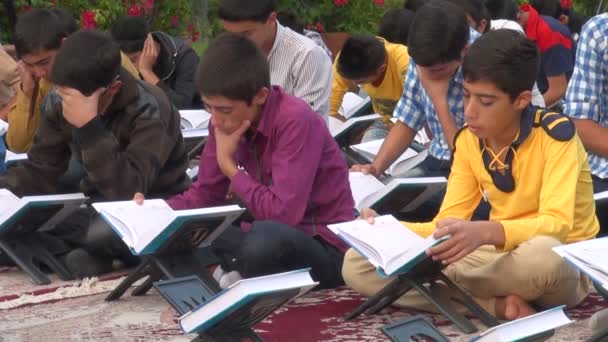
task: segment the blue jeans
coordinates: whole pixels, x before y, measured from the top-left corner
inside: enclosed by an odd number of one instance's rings
[[[368,127],[362,136],[361,143],[367,142],[375,140],[385,139],[388,134],[388,129],[385,123],[380,120],[376,120],[373,124]]]
[[[5,159],[6,155],[6,148],[3,137],[0,137],[0,174],[4,174],[6,171]]]

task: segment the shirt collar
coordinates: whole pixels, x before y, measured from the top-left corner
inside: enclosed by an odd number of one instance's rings
[[[275,50],[277,50],[282,42],[284,38],[286,29],[277,21],[276,20],[276,25],[277,29],[273,45],[268,55],[268,60],[274,54]]]
[[[278,86],[271,86],[268,97],[262,108],[259,121],[256,127],[255,132],[263,135],[267,137],[270,135],[273,127],[273,124],[276,123],[276,116],[278,112],[277,104],[279,103],[282,92]]]

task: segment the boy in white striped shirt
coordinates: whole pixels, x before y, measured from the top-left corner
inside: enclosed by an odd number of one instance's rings
[[[271,84],[280,86],[289,94],[300,98],[307,102],[315,112],[319,114],[327,121],[332,82],[332,62],[325,52],[311,40],[281,25],[276,19],[275,0],[222,0],[219,7],[219,16],[223,22],[224,29],[229,32],[243,35],[250,39],[266,54],[270,66]]]

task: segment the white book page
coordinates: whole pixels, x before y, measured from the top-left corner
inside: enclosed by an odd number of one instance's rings
[[[355,202],[355,207],[360,209],[360,204],[368,197],[372,194],[383,189],[386,186],[375,177],[371,175],[366,175],[360,172],[349,172],[349,179],[351,191]]]
[[[381,147],[384,142],[384,139],[379,139],[351,146],[352,149],[364,156],[373,160],[377,155]],[[396,159],[388,168],[387,172],[392,175],[396,169],[403,169],[399,167],[402,162],[409,160],[419,155],[419,153],[409,147],[405,152]],[[412,167],[416,166],[418,163],[426,158],[428,152],[422,152],[425,153],[420,156],[421,160],[417,160]]]
[[[403,154],[398,157],[396,161],[391,164],[387,171],[389,174],[394,175],[398,174],[403,173],[414,167],[418,164],[425,159],[428,154],[426,152],[421,154],[419,158],[413,163],[408,167],[404,167],[404,163],[411,160],[419,155],[419,153],[409,147]]]
[[[182,135],[184,139],[189,138],[205,138],[209,136],[209,129],[207,128],[198,128],[194,129],[183,129],[182,131]]]
[[[601,272],[608,277],[608,238],[600,238],[567,245],[563,248],[570,254],[576,257],[593,269]]]
[[[8,130],[9,124],[6,122],[2,120],[0,120],[0,136],[4,135]]]
[[[211,115],[210,113],[204,110],[200,109],[201,110],[180,110],[179,112],[182,119],[182,129],[190,129],[203,128],[207,128]]]
[[[21,199],[26,202],[58,202],[76,200],[81,200],[87,197],[82,193],[73,193],[71,194],[47,195],[29,196],[25,196]]]
[[[596,201],[600,200],[604,200],[604,199],[608,198],[608,191],[603,191],[605,192],[596,193],[594,196],[594,200]]]
[[[363,98],[356,94],[352,92],[347,92],[344,96],[340,107],[338,113],[348,119],[353,115],[356,111],[368,98]]]
[[[20,153],[18,154],[13,152],[9,150],[6,150],[5,163],[14,162],[22,160],[27,160],[27,153]]]
[[[0,189],[0,223],[3,223],[13,215],[14,215],[17,210],[23,206],[23,204],[20,199],[7,189]]]
[[[565,306],[561,306],[520,319],[505,323],[501,325],[492,328],[481,334],[478,341],[493,341],[497,338],[501,341],[515,341],[569,324],[573,322],[565,314],[563,310]]]
[[[335,136],[337,134],[334,132],[338,132],[340,129],[343,123],[342,121],[332,116],[329,116],[328,120],[328,124],[330,132],[333,135],[331,136]]]
[[[121,230],[125,228],[129,231],[125,233],[130,241],[126,241],[136,252],[140,252],[175,219],[176,215],[164,200],[146,200],[143,205],[139,205],[132,201],[97,203],[93,204],[94,208],[103,214],[110,216],[111,221],[118,221],[123,227],[114,227]]]
[[[330,229],[337,231],[339,235],[343,235],[347,237],[350,242],[357,243],[357,245],[353,247],[363,253],[369,249],[373,249],[375,255],[364,255],[369,258],[375,258],[376,254],[378,258],[375,262],[383,268],[391,261],[395,259],[423,240],[422,238],[405,227],[396,219],[390,215],[376,217],[373,225],[364,220],[357,220],[335,225],[330,225]]]

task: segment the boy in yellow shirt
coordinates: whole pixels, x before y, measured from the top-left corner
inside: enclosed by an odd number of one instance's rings
[[[594,238],[599,229],[593,197],[593,190],[586,153],[571,121],[562,114],[544,112],[529,105],[539,63],[538,51],[533,43],[514,30],[497,30],[484,35],[472,45],[463,61],[465,114],[466,126],[456,135],[453,162],[446,193],[440,212],[432,222],[403,224],[423,237],[432,234],[437,238],[449,235],[449,239],[426,252],[432,258],[447,265],[444,273],[499,319],[513,320],[532,314],[535,310],[563,304],[573,307],[581,302],[589,292],[589,281],[550,249],[561,244]],[[345,257],[343,273],[346,284],[366,295],[372,295],[391,280],[379,278],[371,264],[351,249]],[[490,221],[469,221],[481,198],[491,205]],[[415,293],[408,293],[397,301],[397,305],[431,309]],[[371,219],[376,213],[366,209],[362,217]]]
[[[21,85],[17,91],[15,106],[8,112],[9,129],[6,136],[7,148],[17,153],[27,152],[31,146],[40,121],[40,109],[46,96],[52,89],[52,84],[48,81],[54,62],[54,58],[64,39],[77,30],[78,26],[70,14],[59,8],[50,9],[33,9],[19,17],[15,30],[15,48],[20,59],[19,63]],[[121,53],[121,65],[130,73],[138,79],[139,74],[126,55]]]
[[[392,124],[390,120],[392,117],[393,111],[403,92],[404,76],[409,64],[409,57],[407,49],[404,45],[391,43],[381,38],[368,35],[353,35],[347,39],[334,64],[333,71],[334,77],[330,102],[330,115],[345,120],[338,112],[345,94],[351,89],[361,88],[370,96],[374,111],[383,116],[382,121],[374,124],[365,132],[362,141],[366,141],[385,138]]]

